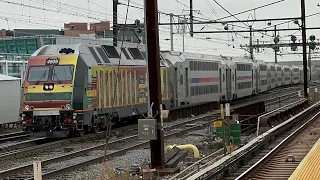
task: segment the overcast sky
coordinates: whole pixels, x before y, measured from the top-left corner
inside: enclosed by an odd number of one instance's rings
[[[0,29],[31,28],[39,28],[62,29],[64,22],[93,22],[103,20],[108,20],[112,21],[112,0],[0,0]],[[249,38],[244,38],[250,35],[247,33],[236,34],[231,33],[227,34],[198,34],[192,39],[189,34],[185,34],[185,50],[191,52],[201,52],[218,51],[222,48],[232,47],[227,52],[234,53],[233,46],[237,49],[240,44],[248,44]],[[236,16],[240,19],[256,18],[257,19],[287,17],[297,17],[301,15],[300,8],[300,0],[286,0],[286,1],[264,8]],[[216,19],[230,15],[216,4],[214,0],[194,0],[194,9],[199,11],[195,12],[196,19]],[[219,3],[231,13],[235,13],[243,11],[273,2],[278,0],[215,0]],[[189,6],[189,0],[158,0],[159,11],[167,13],[171,13],[179,15],[187,15],[188,12],[182,10],[188,10]],[[164,39],[170,38],[169,26],[159,26],[161,49],[170,49],[170,41]],[[127,23],[133,23],[135,19],[139,19],[143,21],[144,14],[143,10],[130,7],[129,10]],[[306,15],[320,12],[320,7],[317,6],[320,0],[306,0]],[[194,31],[201,31],[223,30],[223,25],[218,24],[216,25],[198,25],[194,27]],[[307,27],[320,27],[319,14],[311,17],[307,18]],[[273,32],[268,32],[266,36],[259,33],[254,33],[254,40],[267,41],[272,40]],[[182,51],[182,34],[176,34],[174,37],[174,50]],[[119,23],[124,22],[126,13],[126,6],[119,4]],[[229,29],[240,30],[248,30],[247,24],[236,23],[229,25]],[[280,36],[282,40],[289,39],[288,35],[295,33],[299,39],[301,35],[300,31],[294,31],[290,32],[280,32]],[[139,7],[143,7],[143,0],[130,0],[130,5]],[[267,26],[267,22],[253,23],[253,29],[263,28]],[[278,27],[279,28],[295,28],[298,26],[291,22]],[[165,15],[160,15],[160,22],[169,22],[169,16]],[[307,35],[315,34],[317,38],[320,37],[319,30],[315,31],[309,31]],[[122,3],[127,4],[128,0],[118,0]],[[232,16],[225,20],[235,20]],[[177,32],[178,27],[174,27],[174,32]],[[268,57],[272,58],[269,53],[265,53]],[[301,59],[297,55],[295,59]],[[276,24],[280,22],[274,22],[271,24]],[[235,27],[235,25],[240,26],[242,27]],[[288,50],[283,49],[284,52]]]

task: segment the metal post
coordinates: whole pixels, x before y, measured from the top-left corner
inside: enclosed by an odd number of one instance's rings
[[[183,26],[183,52],[185,52],[185,25],[184,23]],[[185,14],[184,17],[183,22],[185,23],[186,17],[185,19]]]
[[[222,140],[223,144],[224,153],[225,155],[227,151],[226,149],[225,134],[225,129],[224,114],[224,108],[223,104],[220,104],[221,115],[222,125],[222,134],[223,132],[222,136]]]
[[[173,44],[173,23],[172,25],[173,21],[173,15],[171,12],[170,17],[170,35],[171,47],[171,51],[174,51]]]
[[[194,1],[190,0],[190,34],[192,38],[193,36],[193,2]]]
[[[311,80],[312,76],[311,78],[311,49],[309,46],[309,52],[308,56],[309,54],[308,59],[308,65],[310,72],[310,79],[307,80]]]
[[[249,44],[250,47],[250,59],[253,60],[253,52],[252,39],[252,26],[251,25],[249,26],[250,30],[250,43],[249,41],[250,45]]]
[[[274,36],[276,39],[277,35],[277,27],[275,24],[274,29]],[[275,55],[275,62],[277,65],[277,51],[278,50],[274,49]]]
[[[145,9],[146,29],[146,34],[147,39],[146,40],[147,46],[148,72],[149,90],[149,95],[150,101],[152,105],[152,113],[154,117],[157,121],[157,140],[150,140],[151,154],[151,168],[161,169],[164,168],[164,144],[163,131],[163,127],[161,127],[160,109],[160,105],[162,101],[160,86],[160,80],[161,82],[160,73],[160,55],[158,21],[158,13],[157,0],[144,0],[145,5]]]
[[[118,32],[117,32],[118,30],[117,25],[118,27],[117,21],[117,17],[118,7],[117,9],[118,4],[118,0],[113,0],[113,46],[117,46],[117,42],[118,40],[117,35],[118,37]]]
[[[307,87],[308,89],[307,74],[307,49],[306,28],[306,24],[305,7],[305,0],[301,0],[301,19],[302,23],[301,24],[302,34],[303,52],[303,60],[304,78],[304,95],[306,99],[308,96]]]

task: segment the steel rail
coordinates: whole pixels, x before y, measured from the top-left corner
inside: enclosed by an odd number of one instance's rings
[[[278,144],[278,145],[269,152],[262,158],[248,169],[246,171],[236,178],[236,180],[239,180],[243,178],[251,173],[260,165],[264,162],[278,150],[281,148],[289,141],[300,132],[314,120],[315,120],[315,118],[319,116],[320,112],[320,110],[317,114],[312,117],[306,122],[292,133]]]
[[[273,128],[257,137],[242,147],[233,152],[233,153],[226,156],[216,162],[205,168],[194,174],[186,180],[192,180],[204,177],[204,176],[209,177],[216,175],[223,170],[242,159],[243,158],[251,152],[256,150],[266,143],[270,140],[271,140],[273,136],[280,133],[284,130],[286,129],[306,115],[311,112],[313,112],[320,106],[320,102],[317,102],[301,112]]]

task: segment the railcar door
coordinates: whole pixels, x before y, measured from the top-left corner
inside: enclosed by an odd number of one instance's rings
[[[177,82],[179,82],[177,80],[178,76],[178,72],[177,68],[173,69],[175,70],[174,73],[175,77],[174,78],[175,83],[174,84],[174,97],[175,105],[178,106],[179,106],[178,101],[178,86]]]
[[[227,95],[226,99],[227,101],[231,99],[231,93],[232,95],[231,88],[231,69],[226,69],[226,97]]]
[[[256,87],[256,92],[254,93],[258,94],[259,92],[259,79],[258,68],[255,69],[255,73]]]
[[[185,68],[185,97],[189,97],[189,89],[188,80],[189,82],[188,76],[189,78],[188,72],[188,68]]]

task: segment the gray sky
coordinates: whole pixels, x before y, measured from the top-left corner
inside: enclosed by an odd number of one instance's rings
[[[40,28],[63,29],[63,22],[91,22],[108,19],[112,21],[112,0],[31,0],[0,0],[0,29],[29,28]],[[238,35],[231,33],[227,34],[197,34],[193,39],[187,33],[185,36],[185,51],[198,52],[218,51],[217,49],[225,48],[234,46],[238,48],[240,44],[248,44],[248,39],[242,37],[250,35],[245,33]],[[258,19],[267,18],[290,17],[296,17],[300,16],[300,0],[288,0],[262,9],[236,16],[240,19],[247,19],[253,16]],[[217,19],[217,17],[224,17],[229,15],[212,0],[194,0],[194,10],[200,10],[200,14],[195,13],[195,17],[207,19]],[[223,6],[232,13],[236,13],[276,1],[277,0],[216,0]],[[166,13],[171,13],[183,15],[189,13],[182,10],[187,10],[189,6],[189,0],[158,0],[159,10]],[[170,49],[170,42],[164,39],[169,38],[169,26],[160,26],[160,37],[161,49]],[[127,23],[133,23],[135,19],[143,19],[144,13],[141,9],[129,8],[128,19]],[[306,0],[306,9],[307,15],[320,12],[320,7],[317,6],[320,0]],[[307,19],[307,27],[320,27],[319,14]],[[175,50],[182,51],[182,34],[178,34],[174,36],[174,46]],[[259,33],[254,33],[254,40],[258,39],[270,42],[272,33],[270,31],[266,36]],[[119,5],[119,21],[124,22],[126,11],[126,6]],[[294,34],[301,37],[301,32],[296,32],[279,32],[282,40],[288,39],[287,35]],[[205,26],[204,31],[223,29],[222,24]],[[139,7],[143,7],[143,0],[130,0],[130,4]],[[252,24],[254,29],[266,27],[266,22]],[[169,22],[169,16],[161,15],[160,22]],[[291,23],[284,25],[278,28],[298,27]],[[306,35],[315,34],[317,38],[320,37],[319,31],[311,31]],[[200,31],[204,26],[198,25],[194,27],[194,31]],[[235,24],[247,28],[242,22]],[[236,51],[230,48],[228,52],[233,53]],[[118,0],[122,3],[127,3],[127,0]],[[238,30],[246,30],[241,28],[234,28]],[[204,40],[210,36],[211,40]],[[226,20],[235,20],[233,17]],[[228,27],[232,28],[232,24]],[[215,13],[211,10],[214,9]]]

